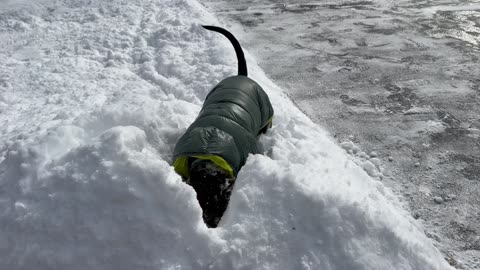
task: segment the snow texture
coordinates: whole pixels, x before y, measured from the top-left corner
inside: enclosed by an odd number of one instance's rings
[[[215,18],[194,0],[110,1],[0,1],[0,196],[0,269],[417,269],[449,269],[448,265],[414,219],[404,210],[396,197],[380,182],[373,179],[359,166],[326,133],[298,110],[274,83],[268,79],[247,53],[251,76],[268,92],[276,112],[273,128],[260,139],[266,155],[251,155],[238,176],[228,209],[218,228],[209,230],[203,222],[194,190],[183,182],[170,165],[173,146],[196,116],[207,93],[221,79],[236,73],[235,55],[228,41],[201,28],[201,24],[218,24]]]

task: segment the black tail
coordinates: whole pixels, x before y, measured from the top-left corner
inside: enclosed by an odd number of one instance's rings
[[[217,32],[222,34],[229,39],[229,40],[232,44],[235,50],[237,56],[238,66],[238,75],[247,76],[248,76],[246,62],[244,54],[240,44],[236,38],[228,31],[220,27],[212,26],[203,26],[205,29]]]

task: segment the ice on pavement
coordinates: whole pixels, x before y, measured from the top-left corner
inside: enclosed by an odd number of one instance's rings
[[[251,155],[238,176],[229,207],[218,228],[209,230],[203,222],[193,189],[181,181],[171,168],[172,147],[196,116],[207,93],[220,80],[237,72],[234,50],[225,38],[202,29],[201,24],[220,24],[195,0],[109,1],[0,1],[0,240],[0,269],[449,269],[448,265],[416,222],[382,183],[373,179],[323,130],[303,115],[247,54],[251,77],[260,83],[269,94],[276,112],[273,129],[260,139],[265,155]]]

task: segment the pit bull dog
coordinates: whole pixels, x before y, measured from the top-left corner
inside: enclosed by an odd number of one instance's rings
[[[196,192],[199,203],[203,211],[203,218],[208,227],[216,227],[227,207],[231,192],[237,175],[250,153],[260,153],[260,149],[257,143],[260,135],[264,133],[272,126],[273,108],[267,95],[258,83],[248,77],[247,72],[247,67],[243,51],[237,39],[229,32],[222,28],[214,26],[202,26],[206,29],[220,33],[227,37],[234,47],[237,56],[238,68],[238,75],[226,78],[216,85],[208,94],[199,115],[176,144],[173,155],[175,171],[182,176],[185,182],[192,186]]]

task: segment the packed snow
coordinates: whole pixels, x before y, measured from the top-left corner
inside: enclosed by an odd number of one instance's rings
[[[210,229],[204,224],[194,190],[183,182],[171,166],[172,151],[176,142],[196,116],[208,91],[220,80],[237,72],[234,50],[224,37],[204,31],[200,24],[219,25],[218,21],[195,0],[69,1],[42,0],[31,4],[26,1],[0,0],[0,205],[0,269],[451,269],[447,263],[392,192],[367,174],[379,166],[370,154],[366,171],[320,127],[299,111],[274,83],[270,81],[247,53],[250,74],[268,92],[276,113],[272,129],[260,139],[265,155],[251,155],[238,175],[229,206],[217,229]]]

